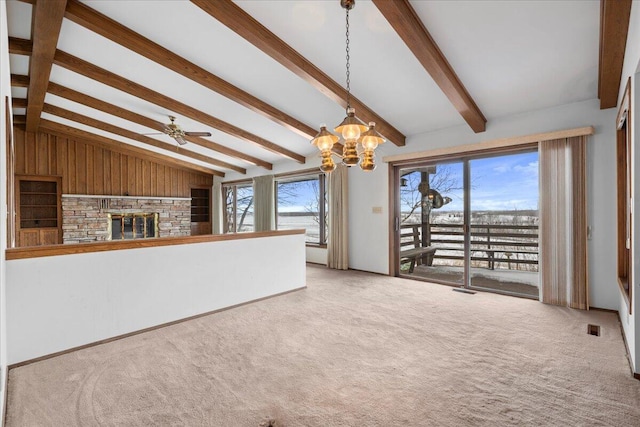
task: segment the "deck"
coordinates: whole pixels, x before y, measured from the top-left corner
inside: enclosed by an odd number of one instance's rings
[[[511,294],[533,298],[538,298],[538,225],[481,224],[471,224],[471,287],[479,289]],[[424,241],[421,234],[422,224],[405,224],[401,226],[402,234],[401,247],[405,253],[426,243],[436,251],[430,257],[416,260],[409,269],[407,264],[403,263],[401,270],[403,276],[444,283],[462,285],[464,251],[463,246],[464,233],[461,224],[436,224],[430,224],[428,241]]]

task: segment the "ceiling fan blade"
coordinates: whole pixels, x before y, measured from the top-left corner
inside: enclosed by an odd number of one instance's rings
[[[155,133],[144,133],[140,135],[144,135],[147,136],[152,135],[163,135],[166,133],[162,132],[157,132]]]
[[[184,132],[186,136],[203,137],[209,137],[213,135],[209,132]]]
[[[187,143],[187,141],[181,136],[177,136],[173,138],[178,142],[179,145],[186,145]]]

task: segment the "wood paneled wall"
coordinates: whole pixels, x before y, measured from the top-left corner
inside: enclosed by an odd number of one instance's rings
[[[31,175],[58,175],[62,177],[62,194],[117,195],[174,197],[190,197],[190,186],[212,186],[213,176],[156,162],[96,146],[87,141],[80,141],[39,132],[31,133],[15,127],[14,131],[15,141],[15,173]]]

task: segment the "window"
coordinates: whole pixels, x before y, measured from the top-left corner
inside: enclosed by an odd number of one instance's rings
[[[327,218],[327,203],[325,187],[325,174],[320,174],[309,175],[278,179],[276,188],[277,224],[277,229],[282,230],[306,228],[306,242],[309,243],[322,245],[326,244],[327,230],[326,224]]]
[[[223,186],[223,196],[225,201],[224,220],[224,233],[249,232],[253,231],[253,215],[254,211],[253,200],[253,188],[252,184],[238,184]]]

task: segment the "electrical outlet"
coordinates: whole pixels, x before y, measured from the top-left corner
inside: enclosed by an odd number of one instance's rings
[[[372,213],[375,214],[382,214],[383,212],[383,208],[380,206],[376,206],[372,207]]]

